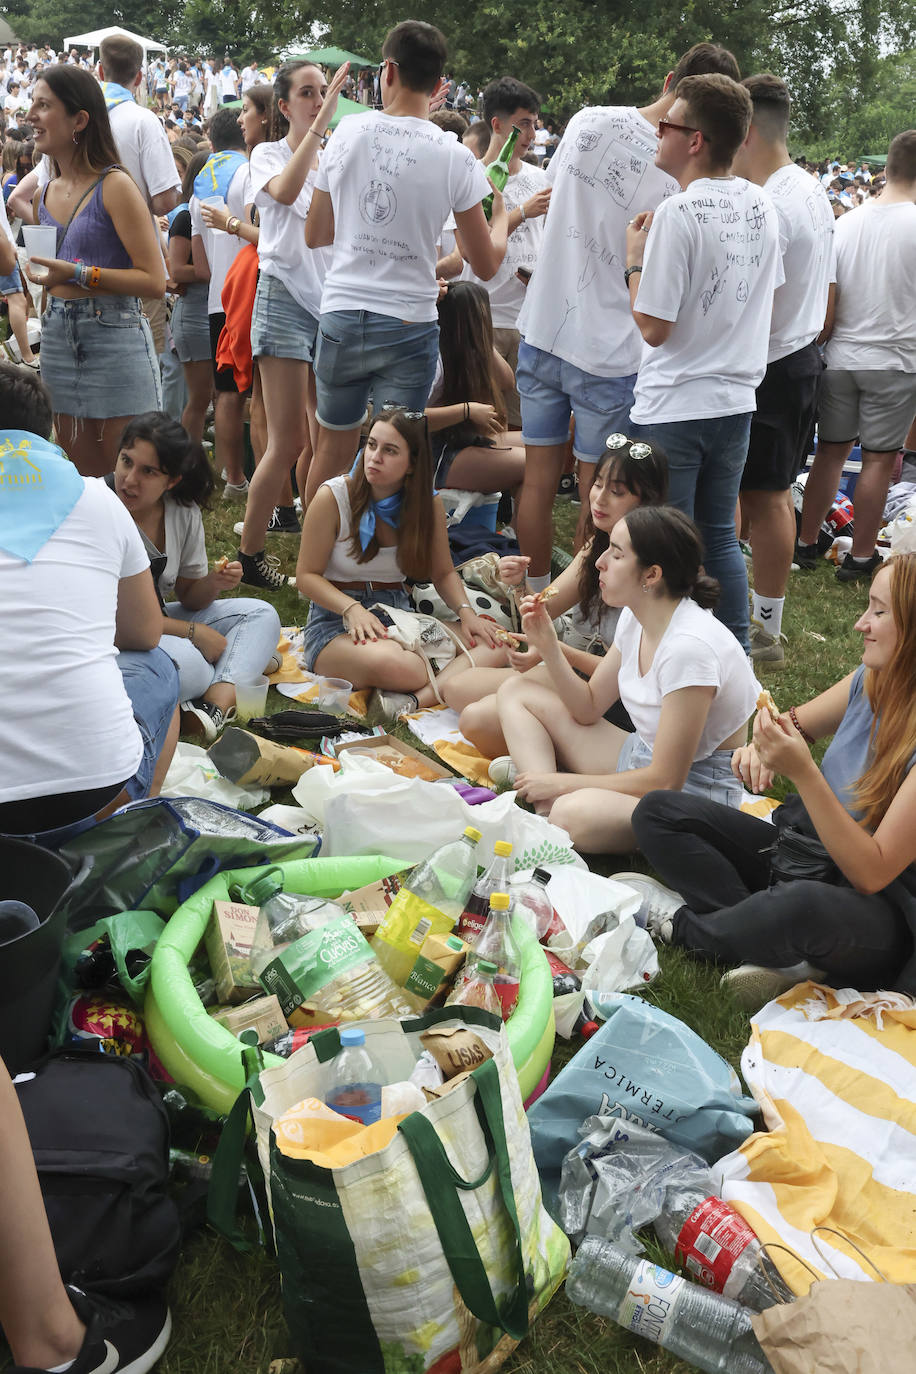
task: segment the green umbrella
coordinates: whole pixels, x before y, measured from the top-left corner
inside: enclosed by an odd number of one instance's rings
[[[354,69],[374,67],[378,65],[375,59],[361,56],[335,47],[324,48],[305,52],[289,54],[289,59],[306,60],[335,69],[344,63],[349,62]]]

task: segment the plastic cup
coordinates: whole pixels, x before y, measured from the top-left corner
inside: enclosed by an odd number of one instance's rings
[[[39,257],[50,259],[56,258],[57,250],[57,230],[53,225],[23,225],[23,240],[28,258]],[[47,270],[37,265],[33,270],[35,275],[46,274]]]
[[[237,720],[242,721],[264,714],[266,703],[269,681],[266,676],[261,675],[248,682],[235,682]]]
[[[350,696],[353,690],[353,684],[346,680],[334,678],[318,677],[318,705],[321,709],[333,714],[347,714]]]
[[[209,207],[214,210],[226,211],[228,207],[224,197],[218,195],[205,198],[201,200],[201,207]],[[213,226],[211,226],[213,233],[223,233],[224,231]]]

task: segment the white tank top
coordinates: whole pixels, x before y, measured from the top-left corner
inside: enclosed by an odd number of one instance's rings
[[[404,575],[397,563],[397,546],[380,548],[377,554],[370,561],[358,563],[350,552],[351,524],[351,514],[349,493],[346,475],[333,478],[324,483],[332,492],[337,503],[339,514],[339,532],[324,574],[328,580],[341,583],[364,581],[391,584],[404,582]]]

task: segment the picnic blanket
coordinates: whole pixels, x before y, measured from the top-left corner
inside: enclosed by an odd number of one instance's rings
[[[755,1133],[714,1167],[725,1199],[742,1214],[763,1242],[779,1242],[807,1262],[820,1276],[867,1280],[876,1278],[868,1263],[840,1238],[812,1228],[830,1226],[856,1244],[891,1283],[916,1283],[916,1002],[903,994],[835,990],[805,982],[762,1008],[752,1021],[752,1037],[740,1061],[745,1080],[761,1108],[768,1131]],[[783,1250],[774,1248],[770,1256],[795,1294],[807,1293],[813,1277]]]

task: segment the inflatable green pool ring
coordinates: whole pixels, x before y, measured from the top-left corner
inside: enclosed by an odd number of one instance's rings
[[[226,1114],[245,1082],[239,1043],[229,1030],[208,1016],[193,986],[188,965],[203,936],[214,900],[228,900],[230,884],[248,881],[265,869],[248,869],[218,873],[172,914],[155,948],[144,1012],[148,1036],[159,1059],[177,1082],[193,1090],[204,1105]],[[512,928],[523,964],[519,1000],[506,1029],[524,1100],[533,1092],[547,1070],[555,1039],[552,978],[544,953],[527,924],[517,917]],[[287,891],[331,898],[346,890],[359,888],[404,868],[403,862],[382,856],[304,859],[280,865]],[[280,1062],[274,1055],[264,1054],[268,1065]]]

